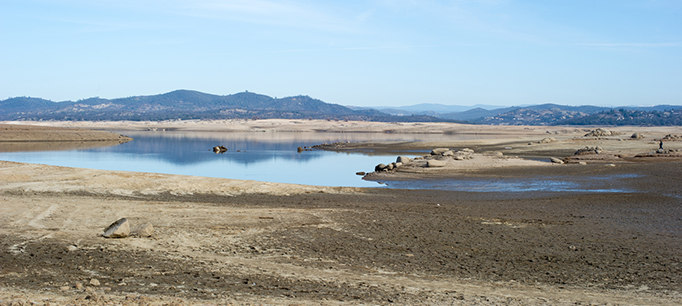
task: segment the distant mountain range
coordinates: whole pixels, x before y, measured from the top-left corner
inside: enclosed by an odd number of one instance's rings
[[[243,92],[225,96],[208,94],[189,90],[179,90],[163,94],[113,99],[92,98],[75,101],[55,102],[38,98],[20,97],[0,101],[0,120],[159,120],[182,119],[228,119],[232,118],[253,119],[283,118],[288,119],[322,119],[345,120],[397,121],[442,121],[443,119],[430,116],[415,115],[411,116],[394,116],[371,109],[355,110],[336,104],[331,104],[306,96],[287,97],[278,99],[264,95],[248,92]]]
[[[244,92],[222,96],[187,90],[179,90],[163,94],[113,99],[92,98],[76,101],[55,102],[38,98],[20,97],[0,101],[0,120],[159,120],[182,119],[267,119],[272,118],[303,119],[358,120],[394,122],[421,122],[440,121],[503,125],[682,125],[682,105],[661,105],[648,107],[630,106],[623,107],[571,106],[548,104],[508,107],[485,105],[464,106],[435,104],[422,104],[398,107],[349,107],[328,103],[306,96],[276,98],[249,92]]]

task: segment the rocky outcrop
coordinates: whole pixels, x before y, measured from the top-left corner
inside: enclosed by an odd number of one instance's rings
[[[621,134],[615,131],[611,131],[599,128],[598,128],[594,130],[593,130],[583,136],[586,137],[599,137],[616,136]]]
[[[598,146],[594,147],[587,147],[580,149],[577,150],[574,155],[580,155],[597,154],[601,154],[604,150],[602,147]]]
[[[404,156],[398,156],[395,163],[387,164],[379,164],[375,166],[375,172],[391,172],[396,171],[403,167],[425,167],[429,168],[438,167],[446,167],[449,160],[463,160],[472,159],[474,154],[474,150],[468,148],[464,148],[459,150],[453,150],[446,148],[437,148],[430,151],[429,155],[411,158]],[[496,152],[495,156],[503,156],[502,152]]]
[[[665,136],[660,140],[667,141],[677,141],[682,140],[682,135],[679,135],[669,134]]]
[[[631,139],[643,139],[644,137],[645,136],[639,133],[634,133],[631,135]]]

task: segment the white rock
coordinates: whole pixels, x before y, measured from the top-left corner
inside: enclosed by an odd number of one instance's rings
[[[550,159],[552,163],[563,164],[564,162],[560,159],[553,157],[550,158]]]
[[[131,231],[131,235],[133,236],[142,237],[150,237],[153,235],[154,229],[151,223],[145,223],[134,227]]]
[[[130,236],[130,224],[126,218],[121,218],[107,227],[104,231],[103,237],[107,238],[124,238]]]

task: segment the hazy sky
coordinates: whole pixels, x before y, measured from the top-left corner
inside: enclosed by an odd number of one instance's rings
[[[96,96],[108,98],[158,94],[178,89],[188,89],[223,95],[249,91],[279,97],[304,94],[330,103],[364,106],[392,105],[396,106],[429,103],[464,105],[482,104],[505,105],[552,103],[575,105],[629,105],[682,104],[682,1],[678,0],[533,0],[390,1],[228,0],[63,0],[47,1],[22,0],[0,0],[0,100],[17,96],[39,97],[56,101],[81,99]]]

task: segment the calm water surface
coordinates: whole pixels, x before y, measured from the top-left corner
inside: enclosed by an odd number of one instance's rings
[[[360,171],[371,172],[376,164],[391,162],[397,155],[367,155],[355,153],[339,153],[316,150],[297,153],[297,147],[308,147],[327,142],[381,140],[411,140],[466,139],[461,136],[433,135],[395,135],[379,133],[292,133],[274,132],[252,133],[198,132],[133,132],[118,132],[133,137],[133,141],[115,146],[78,150],[0,153],[0,160],[97,169],[163,173],[300,184],[330,186],[381,187],[379,183],[363,180],[355,173]],[[225,154],[214,154],[211,148],[222,144],[229,149]]]
[[[471,135],[400,135],[377,133],[292,133],[274,132],[252,133],[200,132],[126,132],[119,133],[134,137],[133,141],[115,146],[76,150],[0,153],[1,160],[72,167],[189,175],[224,178],[325,186],[373,187],[415,189],[430,189],[483,192],[573,191],[578,192],[628,192],[618,182],[629,178],[585,178],[578,181],[568,181],[560,177],[541,177],[521,179],[491,179],[461,178],[441,180],[403,181],[383,183],[362,180],[355,172],[371,172],[376,164],[393,162],[397,154],[383,155],[371,155],[359,153],[339,153],[315,150],[297,153],[297,147],[308,147],[325,142],[381,140],[390,141],[416,141],[457,140],[479,138]],[[223,144],[229,150],[223,154],[214,154],[210,148]],[[427,152],[415,152],[414,156],[422,155]]]

